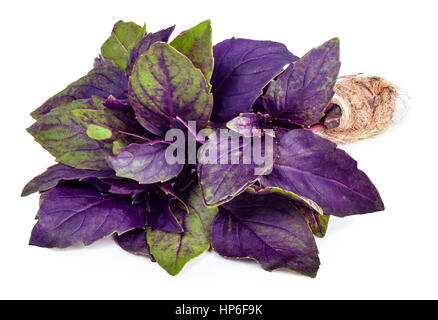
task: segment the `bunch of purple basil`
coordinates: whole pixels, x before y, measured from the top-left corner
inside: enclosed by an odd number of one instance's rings
[[[210,249],[225,257],[254,259],[266,270],[284,268],[315,277],[320,263],[314,236],[324,237],[330,216],[342,217],[384,210],[379,193],[365,173],[358,169],[356,161],[334,144],[308,130],[314,125],[323,123],[329,111],[340,66],[338,38],[330,40],[299,58],[293,54],[282,43],[235,38],[227,39],[213,46],[210,20],[206,21],[180,34],[167,43],[175,27],[148,34],[145,26],[119,21],[101,48],[101,53],[90,72],[48,100],[31,114],[36,121],[27,131],[59,162],[25,185],[22,196],[41,192],[40,207],[30,241],[31,245],[50,248],[63,248],[75,245],[89,245],[102,238],[112,236],[122,248],[132,253],[147,256],[173,275],[177,274],[189,260]],[[246,138],[255,132],[263,144],[267,131],[273,139],[272,162],[265,172],[257,172],[255,163],[197,163],[168,163],[166,153],[172,142],[165,138],[170,129],[180,129],[187,138],[195,138],[198,152],[220,142],[216,139],[202,140],[197,136],[189,122],[195,122],[197,129],[209,128],[213,131],[228,127]],[[227,149],[228,154],[242,156],[245,146],[242,138],[236,147]]]

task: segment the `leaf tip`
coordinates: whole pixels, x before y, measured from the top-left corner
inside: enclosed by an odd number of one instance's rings
[[[28,185],[26,185],[23,189],[20,195],[21,197],[25,197],[31,194],[32,194],[32,193]]]

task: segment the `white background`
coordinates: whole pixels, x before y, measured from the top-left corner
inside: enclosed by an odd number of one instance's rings
[[[102,1],[77,1],[2,1],[0,5],[0,89],[1,120],[0,243],[0,298],[58,298],[219,299],[391,298],[438,298],[437,245],[438,233],[437,154],[438,84],[437,1],[258,1]],[[265,272],[255,263],[226,260],[213,253],[207,253],[189,263],[177,277],[170,276],[155,263],[123,251],[109,239],[100,241],[89,247],[60,250],[43,249],[27,245],[38,207],[38,195],[22,198],[18,197],[26,182],[53,164],[53,158],[24,130],[33,123],[29,114],[49,97],[89,71],[102,43],[108,37],[114,23],[120,19],[147,24],[148,32],[155,31],[176,24],[176,34],[208,18],[212,19],[214,43],[233,36],[284,42],[295,55],[302,55],[308,50],[335,36],[341,39],[342,75],[361,72],[383,76],[404,88],[412,98],[407,116],[382,136],[344,147],[356,159],[378,188],[387,208],[381,213],[331,220],[327,237],[317,240],[322,264],[317,279],[312,279],[284,271]]]

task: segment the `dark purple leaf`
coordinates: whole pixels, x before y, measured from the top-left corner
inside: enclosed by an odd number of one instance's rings
[[[263,187],[255,184],[247,188],[247,192],[253,194],[260,195],[273,194],[277,194],[287,198],[291,199],[296,206],[301,207],[307,207],[311,209],[321,215],[323,214],[323,210],[316,203],[310,199],[307,199],[301,196],[297,195],[290,191],[275,187]]]
[[[260,41],[245,39],[240,39],[231,38],[220,43],[214,46],[214,68],[211,80],[212,90],[214,97],[214,107],[212,115],[212,121],[220,123],[224,123],[234,118],[240,114],[249,112],[251,107],[256,100],[262,93],[262,89],[277,75],[282,71],[284,66],[298,59],[298,58],[288,51],[284,44],[268,41]]]
[[[108,185],[98,178],[92,177],[89,177],[78,180],[80,181],[91,185],[101,193],[103,194],[107,194],[108,193],[110,188],[109,185]]]
[[[113,96],[113,95],[109,95],[111,96],[108,96],[104,103],[103,103],[106,107],[114,110],[123,111],[133,112],[133,110],[130,104],[128,99],[119,99]]]
[[[73,180],[86,178],[90,177],[103,178],[110,178],[115,177],[115,172],[112,170],[101,170],[103,171],[89,170],[77,169],[61,164],[57,164],[48,168],[45,172],[31,180],[24,188],[22,192],[21,196],[26,196],[36,192],[40,192],[48,190],[54,187],[63,181],[68,180]]]
[[[156,183],[155,186],[157,188],[166,195],[171,197],[172,199],[177,201],[179,206],[188,212],[190,210],[185,202],[181,197],[178,191],[168,182],[164,183]]]
[[[112,64],[107,64],[103,66],[100,66],[92,70],[85,76],[70,85],[62,91],[48,100],[31,114],[35,119],[39,119],[44,115],[48,113],[53,109],[59,106],[67,104],[75,100],[82,99],[87,99],[96,96],[106,98],[110,95],[112,95],[117,98],[126,98],[126,91],[128,87],[128,81],[123,71]]]
[[[172,210],[172,206],[177,204],[171,203],[176,199],[172,196],[166,194],[157,188],[152,188],[149,195],[150,208],[150,212],[147,216],[147,225],[150,226],[152,231],[159,230],[169,232],[174,232],[179,233],[184,231],[184,230]]]
[[[250,258],[258,261],[264,269],[271,270],[279,268],[287,268],[312,277],[316,276],[319,265],[318,251],[313,235],[304,218],[295,206],[287,199],[275,194],[267,195],[255,195],[246,193],[220,207],[212,226],[212,247],[222,256],[233,258]]]
[[[44,193],[41,197],[41,205],[38,214],[38,221],[32,232],[30,244],[47,248],[57,247],[62,248],[77,244],[83,244],[88,245],[102,238],[109,236],[114,233],[121,234],[133,229],[145,226],[145,209],[140,205],[132,206],[130,198],[117,196],[104,196],[92,186],[79,182],[66,182]]]
[[[279,119],[285,119],[295,124],[309,126],[318,122],[324,115],[324,111],[334,94],[333,89],[340,69],[339,52],[339,40],[336,38],[325,43],[321,46],[310,51],[305,56],[291,64],[281,75],[270,84],[264,98],[264,105],[267,112],[272,116]]]
[[[127,67],[127,74],[130,75],[138,58],[142,55],[146,53],[154,43],[158,41],[163,42],[168,42],[170,36],[175,29],[175,25],[173,26],[159,31],[154,33],[150,33],[143,37],[141,41],[131,50]]]
[[[132,204],[139,204],[141,203],[145,205],[146,211],[149,211],[150,213],[150,205],[148,197],[148,192],[142,192],[144,193],[140,193],[133,197]]]
[[[384,206],[378,192],[366,174],[357,168],[357,162],[344,151],[337,148],[335,144],[316,135],[310,130],[301,129],[291,131],[280,136],[277,150],[275,151],[278,156],[274,161],[274,166],[272,174],[260,177],[263,186],[274,186],[314,201],[321,207],[324,213],[341,217],[356,214],[361,214],[384,210]]]
[[[108,163],[116,172],[117,176],[132,179],[137,181],[141,184],[150,184],[158,182],[164,182],[171,179],[180,173],[184,165],[182,164],[168,164],[165,157],[167,147],[170,145],[163,142],[152,142],[154,143],[140,144],[132,144],[126,147],[120,149],[120,152],[118,156],[110,157],[107,158]]]
[[[146,232],[144,228],[138,228],[127,232],[121,235],[115,235],[115,240],[120,246],[120,247],[129,252],[138,255],[146,256],[147,257],[151,257],[148,245],[146,239]]]
[[[127,195],[131,195],[134,198],[138,195],[143,192],[145,192],[148,190],[148,186],[146,185],[139,184],[139,183],[133,180],[125,179],[106,179],[102,181],[110,186],[109,192],[115,194]]]
[[[263,101],[263,96],[260,96],[254,103],[251,108],[251,111],[255,113],[267,114],[264,108]]]
[[[200,149],[200,156],[198,170],[199,181],[204,197],[205,203],[210,206],[218,205],[226,202],[244,191],[258,179],[260,175],[270,171],[272,168],[272,156],[264,155],[264,139],[259,137],[249,138],[244,139],[240,136],[236,134],[231,140],[228,136],[218,135],[217,139],[210,139]],[[271,161],[264,166],[261,164],[256,164],[253,159],[253,143],[255,139],[261,139],[261,146],[262,156]],[[245,155],[249,155],[249,159],[245,160]],[[211,155],[215,149],[217,154]]]
[[[185,165],[185,166],[181,173],[175,178],[173,188],[178,191],[184,191],[192,185],[193,183],[198,181],[198,176],[194,165]]]

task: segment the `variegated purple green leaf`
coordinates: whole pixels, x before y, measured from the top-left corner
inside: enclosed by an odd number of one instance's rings
[[[73,114],[73,110],[85,109],[102,110],[103,106],[98,98],[78,100],[73,101],[66,105],[60,106],[39,118],[37,122],[28,129],[28,132],[51,154],[56,157],[56,161],[78,169],[104,170],[108,169],[105,159],[106,155],[111,154],[113,145],[111,140],[96,140],[87,136],[87,130],[78,118]],[[108,132],[99,132],[95,134],[102,134],[108,136]]]
[[[128,61],[131,51],[139,42],[145,34],[146,30],[146,26],[142,27],[132,22],[128,22],[118,21],[114,26],[111,35],[105,42],[102,46],[101,49],[102,56],[106,59],[113,62],[121,69],[125,71],[127,67]]]
[[[165,193],[158,188],[154,187],[150,189],[149,197],[150,211],[147,216],[147,224],[151,229],[153,231],[158,230],[168,232],[180,233],[184,231],[183,227],[180,223],[175,215],[175,211],[176,211],[181,207],[180,203],[181,201],[171,195]]]
[[[260,180],[262,185],[277,187],[308,199],[312,199],[327,214],[342,217],[350,215],[367,213],[384,210],[384,205],[377,190],[365,173],[357,168],[357,162],[344,151],[337,148],[335,144],[321,137],[315,135],[311,130],[299,129],[284,134],[279,137],[278,148],[275,152],[278,157],[274,160],[274,166],[271,175],[262,176]]]
[[[299,207],[299,209],[302,214],[306,220],[314,235],[318,237],[323,238],[327,232],[328,224],[330,217],[329,215],[322,215],[308,207]]]
[[[111,156],[107,157],[108,164],[115,170],[117,176],[135,180],[141,184],[150,184],[158,182],[164,182],[169,180],[178,175],[181,171],[184,165],[176,163],[174,164],[169,164],[166,160],[166,150],[170,144],[163,142],[150,142],[152,143],[138,144],[132,144],[119,150],[119,154],[116,156]]]
[[[205,204],[200,186],[196,184],[191,187],[188,191],[186,191],[182,199],[187,206],[189,214],[197,215],[201,224],[203,233],[205,234],[207,239],[210,240],[211,226],[214,219],[218,211],[218,207],[207,207]]]
[[[203,22],[177,36],[170,44],[170,45],[189,58],[195,67],[200,69],[209,84],[213,70],[213,58],[212,35],[211,20],[207,20]]]
[[[115,240],[119,245],[123,249],[133,254],[149,257],[151,257],[150,251],[146,239],[146,232],[144,228],[138,228],[127,232],[121,235],[114,235]]]
[[[236,134],[230,140],[228,136],[221,135],[216,139],[210,139],[200,148],[199,152],[200,156],[199,161],[198,172],[199,180],[205,201],[208,206],[215,206],[226,202],[243,192],[258,179],[260,175],[269,172],[272,168],[272,156],[262,153],[264,158],[270,160],[270,163],[266,163],[265,166],[256,164],[253,160],[253,150],[252,139],[243,137]],[[264,145],[260,150],[264,152]],[[269,153],[273,150],[267,150]]]
[[[178,117],[185,121],[197,121],[198,130],[205,127],[210,117],[213,101],[206,81],[200,70],[194,67],[188,58],[169,45],[162,42],[156,42],[147,52],[138,59],[129,80],[129,100],[135,111],[138,121],[149,131],[159,136],[163,136],[168,129],[173,127]]]
[[[87,178],[110,178],[115,177],[115,172],[112,170],[88,170],[78,169],[61,164],[57,164],[48,168],[45,172],[38,176],[32,179],[24,188],[22,192],[21,196],[27,196],[31,194],[36,192],[40,192],[48,190],[56,186],[61,182],[69,180],[79,180]]]
[[[261,122],[264,118],[262,114],[256,113],[243,113],[231,120],[226,123],[226,127],[231,130],[240,134],[246,137],[261,136],[262,134],[262,129]]]
[[[339,40],[335,38],[312,50],[303,57],[289,66],[278,78],[271,82],[264,97],[264,105],[267,112],[272,116],[278,119],[284,119],[294,124],[308,126],[315,124],[324,116],[324,110],[329,104],[334,94],[333,88],[334,88],[341,64],[339,58]]]
[[[312,277],[316,276],[319,265],[318,251],[313,235],[304,218],[291,201],[276,194],[258,195],[245,193],[220,207],[218,214],[213,222],[211,238],[213,249],[221,255],[226,257],[243,259],[250,258],[259,262],[264,269],[271,270],[282,268],[286,268]]]
[[[31,113],[33,118],[38,119],[49,112],[56,107],[68,104],[75,100],[91,98],[93,96],[97,96],[103,98],[107,98],[110,94],[117,98],[126,98],[126,91],[128,87],[128,81],[123,71],[111,64],[106,64],[106,65],[99,67],[93,69],[85,76],[70,85],[62,91],[48,100],[40,107]]]
[[[146,53],[154,43],[158,41],[163,42],[168,42],[169,38],[174,30],[176,26],[173,26],[166,29],[164,29],[154,33],[150,33],[144,36],[140,42],[131,50],[127,67],[127,74],[129,75],[131,74],[135,64],[140,56]]]
[[[236,117],[241,113],[248,113],[251,107],[256,100],[262,93],[262,89],[277,75],[282,71],[284,66],[298,59],[298,58],[288,51],[284,44],[268,41],[260,41],[245,39],[239,39],[231,38],[220,43],[214,46],[214,68],[211,80],[212,90],[214,97],[214,107],[212,115],[212,121],[220,123],[224,123]]]
[[[160,231],[147,230],[147,240],[152,254],[156,260],[169,274],[174,275],[178,274],[185,264],[192,259],[209,249],[210,245],[210,229],[212,221],[217,212],[217,208],[208,208],[204,205],[199,187],[195,186],[184,198],[189,207],[189,213],[181,209],[176,209],[176,215],[180,224],[184,227],[184,232],[179,234]]]
[[[116,233],[121,234],[128,231],[145,226],[145,212],[143,206],[131,204],[130,198],[111,195],[107,196],[103,195],[91,185],[79,182],[66,182],[42,194],[40,209],[38,213],[38,221],[33,230],[30,241],[31,245],[50,248],[54,247],[63,248],[78,244],[88,245],[100,239]]]
[[[145,141],[136,137],[143,135],[146,132],[142,126],[136,121],[134,113],[126,110],[123,111],[111,109],[106,107],[103,107],[98,110],[92,109],[83,109],[73,110],[72,112],[80,122],[86,129],[86,132],[89,137],[96,140],[108,140],[117,141],[126,146],[133,142]]]

